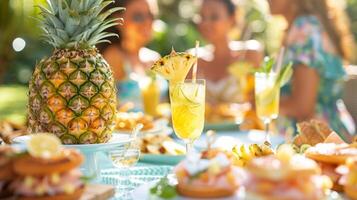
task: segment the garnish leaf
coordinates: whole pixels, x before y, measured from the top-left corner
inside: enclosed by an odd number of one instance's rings
[[[265,57],[264,60],[264,62],[262,68],[265,73],[270,73],[272,69],[275,62],[273,58],[269,57]]]
[[[273,58],[266,56],[264,59],[264,60],[263,64],[259,67],[255,68],[250,71],[253,73],[257,72],[260,73],[271,73],[273,67],[275,63],[275,60]]]
[[[96,175],[86,176],[82,175],[80,178],[80,180],[84,182],[84,183],[88,183],[92,180],[95,179]]]
[[[292,64],[292,62],[291,62],[283,68],[279,73],[275,84],[276,84],[276,87],[281,87],[285,85],[290,79],[293,73]]]
[[[262,104],[267,105],[274,101],[275,97],[276,99],[277,91],[289,81],[293,73],[292,65],[292,61],[290,63],[277,72],[277,77],[273,86],[271,89],[264,91],[263,95],[260,99],[261,102],[266,102]],[[268,74],[271,73],[272,67],[274,64],[274,60],[271,58],[265,58],[264,63],[261,68],[262,68],[259,72]]]
[[[155,186],[150,189],[150,194],[165,199],[169,199],[173,198],[177,196],[177,192],[175,186],[171,185],[169,180],[167,176],[166,176],[161,179],[160,180]]]

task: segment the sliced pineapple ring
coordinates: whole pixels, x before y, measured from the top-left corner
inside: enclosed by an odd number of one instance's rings
[[[191,68],[198,58],[186,52],[175,52],[173,49],[172,52],[154,63],[151,69],[152,70],[157,73],[164,77],[165,79],[169,80],[169,82],[173,84],[176,83],[183,82]]]
[[[31,136],[31,138],[27,143],[27,148],[30,155],[34,157],[43,158],[50,158],[55,157],[60,154],[61,148],[61,143],[60,139],[55,136],[51,134],[45,133],[39,133]]]

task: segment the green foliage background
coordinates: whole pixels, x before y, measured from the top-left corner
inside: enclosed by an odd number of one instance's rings
[[[351,24],[351,28],[353,35],[354,33],[355,40],[356,42],[357,34],[357,0],[348,0],[347,3],[346,11],[347,11]]]
[[[39,35],[41,30],[37,27],[37,21],[32,18],[40,12],[35,5],[40,4],[44,4],[46,0],[0,0],[0,83],[13,83],[26,85],[31,75],[33,68],[37,61],[51,52],[51,47],[40,41]],[[155,36],[152,42],[148,46],[153,49],[164,55],[170,52],[172,46],[179,51],[183,51],[193,47],[194,41],[198,39],[204,42],[197,31],[192,19],[197,11],[197,6],[193,0],[158,0],[160,11],[158,18],[155,23]],[[232,33],[232,39],[242,39],[242,33],[247,31],[251,33],[249,39],[256,39],[262,42],[266,49],[266,53],[274,53],[280,44],[281,32],[284,26],[279,18],[273,18],[268,16],[268,8],[266,0],[239,0],[239,24]],[[357,0],[346,0],[347,4],[346,9],[350,17],[353,33],[357,39]],[[24,38],[26,42],[26,46],[24,50],[20,52],[15,52],[12,47],[12,41],[18,37]],[[345,0],[337,0],[343,2]],[[245,21],[240,20],[245,18]]]
[[[43,57],[51,54],[51,47],[41,41],[39,36],[41,31],[37,25],[37,21],[33,19],[39,12],[35,5],[44,4],[46,0],[0,0],[0,119],[8,119],[20,122],[25,122],[27,95],[27,83],[32,73],[33,68],[38,61]],[[171,50],[172,45],[177,51],[184,51],[194,46],[195,40],[199,39],[204,45],[204,42],[197,31],[192,20],[197,12],[197,5],[195,5],[196,0],[158,0],[160,10],[160,14],[155,22],[154,28],[155,32],[153,41],[148,46],[157,51],[162,55],[168,54]],[[239,24],[231,33],[232,39],[241,39],[244,33],[252,33],[245,39],[258,39],[265,47],[266,53],[269,54],[276,52],[280,44],[284,24],[280,18],[273,18],[268,16],[268,8],[266,0],[239,0],[238,13]],[[357,37],[357,0],[346,0],[347,4],[346,9],[349,15],[351,23],[351,28],[356,39]],[[26,42],[26,46],[22,52],[15,52],[12,47],[12,41],[18,37],[23,38]],[[345,0],[334,0],[343,3]],[[1,84],[13,84],[5,86]]]

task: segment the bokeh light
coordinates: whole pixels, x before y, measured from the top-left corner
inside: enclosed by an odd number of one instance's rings
[[[25,40],[22,38],[18,37],[14,39],[12,43],[12,48],[13,46],[14,51],[18,52],[22,51],[25,48],[26,44]]]

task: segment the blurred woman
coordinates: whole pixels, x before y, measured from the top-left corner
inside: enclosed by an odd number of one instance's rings
[[[272,14],[276,14],[283,15],[286,19],[289,26],[284,42],[286,48],[285,63],[292,61],[294,71],[292,79],[290,83],[282,89],[281,109],[281,113],[287,120],[280,119],[278,122],[281,127],[289,127],[299,121],[315,118],[320,119],[328,123],[344,140],[349,140],[351,136],[347,133],[354,131],[354,125],[341,99],[343,87],[343,80],[345,73],[343,66],[343,60],[348,61],[351,57],[351,51],[353,48],[353,41],[343,14],[341,10],[337,10],[337,6],[332,6],[327,3],[333,1],[321,0],[269,0]]]
[[[228,35],[231,30],[237,25],[236,18],[236,6],[232,0],[203,0],[200,5],[199,17],[197,23],[199,32],[200,32],[205,40],[210,44],[200,49],[199,54],[201,59],[199,61],[200,76],[204,77],[207,82],[207,98],[211,103],[215,103],[223,101],[236,101],[238,90],[236,80],[229,72],[229,66],[239,61],[242,62],[244,61],[247,65],[239,67],[248,68],[249,66],[259,66],[262,59],[261,48],[260,44],[256,41],[231,41]]]
[[[112,67],[117,82],[119,102],[124,103],[130,101],[136,104],[141,104],[140,90],[138,82],[145,76],[146,72],[150,67],[152,63],[160,57],[158,53],[145,47],[152,39],[152,25],[157,9],[156,2],[148,0],[116,0],[110,7],[126,7],[125,11],[119,14],[114,14],[114,17],[120,17],[124,19],[123,25],[119,25],[108,31],[118,33],[119,38],[111,38],[111,44],[100,47],[103,55],[107,61]]]

